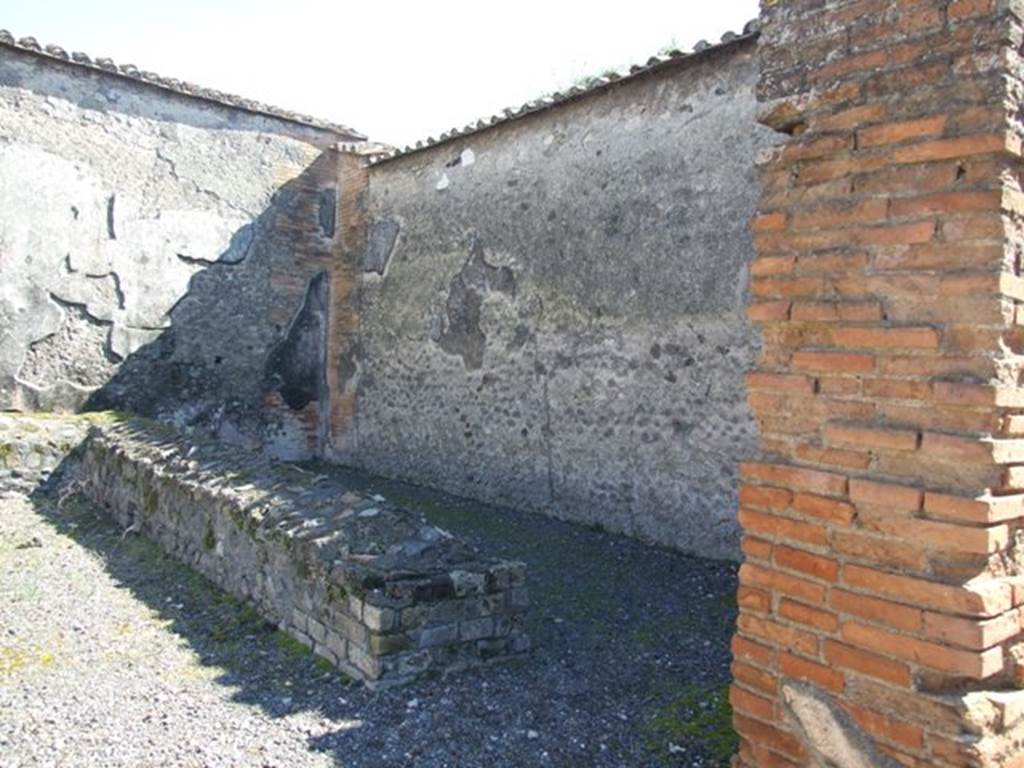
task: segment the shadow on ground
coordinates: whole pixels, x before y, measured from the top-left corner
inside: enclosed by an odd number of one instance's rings
[[[315,471],[337,473],[355,490],[379,493],[400,504],[422,511],[429,519],[489,554],[527,561],[531,604],[528,627],[534,645],[530,653],[509,663],[376,693],[355,685],[264,621],[254,612],[145,539],[122,534],[97,508],[78,496],[58,501],[40,490],[33,495],[34,507],[54,528],[96,557],[114,582],[160,617],[168,630],[184,640],[216,684],[231,687],[233,702],[256,707],[279,723],[298,712],[314,712],[327,726],[305,736],[310,752],[330,756],[337,766],[642,766],[651,765],[726,766],[735,745],[725,691],[729,676],[729,641],[735,621],[735,566],[654,549],[630,539],[529,513],[497,508],[338,468],[316,465]]]

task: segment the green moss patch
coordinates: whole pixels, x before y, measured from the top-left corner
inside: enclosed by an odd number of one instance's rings
[[[707,764],[727,768],[738,746],[738,737],[732,727],[732,711],[728,696],[728,685],[706,688],[691,684],[687,686],[658,710],[653,717],[644,724],[642,729],[648,748],[664,760],[683,750],[691,757],[698,754],[706,760]]]
[[[308,647],[283,631],[277,629],[271,636],[274,643],[286,656],[296,659],[312,657],[313,653]]]

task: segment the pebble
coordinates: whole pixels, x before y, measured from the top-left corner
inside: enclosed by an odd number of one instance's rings
[[[0,575],[6,595],[43,595],[47,597],[0,600],[0,620],[5,646],[40,651],[0,689],[3,768],[57,765],[126,768],[143,765],[318,768],[497,766],[513,768],[578,765],[599,768],[659,765],[659,758],[648,750],[648,724],[691,685],[722,686],[727,682],[732,615],[721,599],[735,591],[735,565],[684,557],[538,515],[473,506],[473,514],[429,520],[484,550],[527,561],[533,603],[528,621],[534,650],[515,662],[421,681],[401,689],[372,692],[279,647],[268,627],[248,624],[214,591],[196,582],[192,573],[167,557],[156,564],[138,556],[143,538],[120,539],[120,531],[104,516],[73,499],[62,510],[32,502],[0,481],[0,551],[5,540],[18,566]],[[700,745],[674,736],[659,743],[670,764],[706,768],[720,765],[702,754]],[[31,539],[38,530],[45,549],[13,552],[14,543]],[[489,514],[508,517],[474,529],[461,520]],[[445,504],[468,504],[438,495]]]

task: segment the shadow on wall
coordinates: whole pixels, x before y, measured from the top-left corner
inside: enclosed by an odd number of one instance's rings
[[[334,247],[337,189],[336,134],[156,90],[146,85],[11,51],[0,58],[0,322],[0,409],[29,410],[121,409],[208,429],[230,440],[250,444],[265,440],[283,456],[307,456],[324,386],[311,372],[310,358],[322,357],[326,277],[310,292],[311,279],[327,270]]]
[[[168,312],[169,327],[123,359],[113,375],[85,401],[84,410],[122,410],[210,432],[227,441],[254,448],[264,446],[281,458],[304,458],[316,452],[321,406],[327,401],[324,371],[328,314],[328,261],[334,232],[320,208],[334,204],[334,195],[321,195],[324,179],[333,180],[331,152],[326,152],[300,176],[278,188],[269,207],[232,236],[230,247],[212,262],[178,255],[182,262],[197,269],[188,282],[188,288]]]

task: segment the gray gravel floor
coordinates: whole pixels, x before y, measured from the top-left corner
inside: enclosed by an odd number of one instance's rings
[[[123,538],[110,520],[74,496],[59,508],[53,498],[0,489],[0,767],[45,766],[272,766],[276,768],[410,766],[724,766],[733,743],[724,696],[729,674],[728,642],[734,622],[735,566],[660,551],[625,538],[531,514],[498,509],[344,472],[351,482],[422,510],[433,520],[489,553],[523,559],[529,564],[531,653],[510,663],[377,693],[350,683],[260,620],[254,613],[138,536]]]

